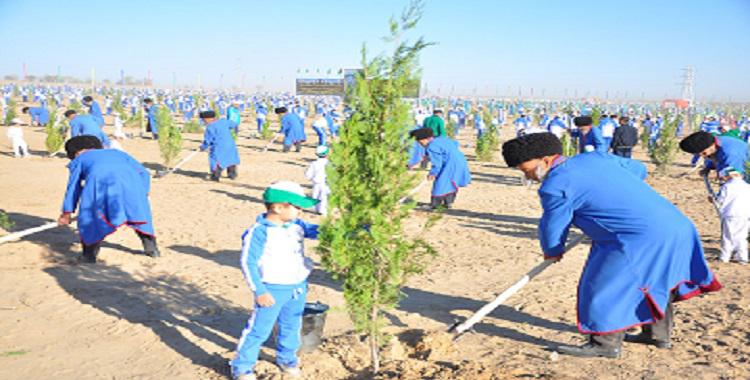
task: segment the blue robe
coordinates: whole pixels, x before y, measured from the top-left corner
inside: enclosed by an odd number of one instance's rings
[[[98,123],[92,115],[76,115],[69,123],[71,130],[71,137],[74,137],[82,135],[91,135],[97,137],[102,143],[104,147],[108,147],[110,143],[106,134],[102,130]]]
[[[94,100],[89,108],[89,114],[94,117],[100,127],[104,125],[104,121],[103,117],[99,104],[95,101]]]
[[[589,145],[594,147],[594,151],[598,152],[602,152],[606,153],[608,151],[608,147],[605,143],[601,130],[597,127],[592,127],[590,131],[585,135],[579,132],[579,152],[582,153],[586,152],[586,146]]]
[[[748,160],[748,144],[742,140],[728,136],[718,136],[716,137],[717,150],[714,159],[708,160],[707,159],[705,167],[710,169],[714,169],[720,171],[729,166],[733,167],[739,172],[744,174],[746,164]]]
[[[431,169],[429,174],[436,177],[433,184],[432,191],[432,196],[442,196],[457,192],[459,187],[464,187],[471,183],[471,177],[466,159],[462,152],[458,149],[458,142],[446,137],[436,137],[426,147],[426,153],[431,163]]]
[[[589,334],[611,333],[624,330],[634,326],[651,323],[663,318],[671,292],[675,291],[677,300],[683,300],[701,293],[721,289],[720,285],[706,264],[700,238],[692,222],[673,205],[643,181],[645,171],[639,162],[598,152],[575,156],[552,167],[538,191],[544,212],[539,225],[539,237],[545,257],[562,256],[570,225],[576,225],[593,241],[586,265],[579,281],[577,311],[579,332]]]
[[[80,202],[77,222],[81,241],[88,246],[98,242],[124,224],[148,235],[154,235],[150,206],[147,196],[150,189],[150,177],[148,171],[138,162],[126,153],[112,149],[99,149],[86,151],[70,162],[68,166],[70,174],[62,208],[62,212],[73,213]]]
[[[204,140],[200,148],[202,150],[209,148],[209,161],[210,171],[212,172],[218,168],[223,169],[234,165],[238,165],[240,161],[236,145],[230,130],[234,128],[234,123],[227,119],[218,119],[207,126],[204,132]]]
[[[301,118],[296,113],[287,113],[282,117],[280,133],[285,135],[283,143],[284,145],[289,146],[298,142],[302,142],[306,141],[306,136],[304,130],[304,125]]]
[[[147,118],[148,116],[148,121],[150,125],[151,131],[154,136],[158,135],[158,126],[157,119],[158,107],[156,104],[152,104],[148,109]]]
[[[49,113],[47,109],[43,107],[33,107],[29,108],[28,112],[31,117],[32,121],[38,123],[42,125],[46,124],[49,120]]]

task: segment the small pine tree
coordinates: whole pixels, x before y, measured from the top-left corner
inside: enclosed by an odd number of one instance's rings
[[[602,113],[602,109],[597,106],[594,106],[592,110],[592,115],[591,115],[593,123],[592,125],[595,127],[599,125]]]
[[[573,156],[577,154],[576,150],[577,150],[569,133],[565,132],[562,136],[560,140],[562,145],[563,151],[563,155],[566,156]]]
[[[63,127],[58,119],[58,115],[57,110],[53,108],[50,110],[48,122],[45,125],[45,134],[46,132],[45,146],[49,154],[53,155],[61,149],[65,139],[65,135]]]
[[[77,112],[79,114],[82,112],[83,108],[80,102],[76,101],[72,103],[71,103],[68,108],[69,110],[73,110]]]
[[[7,231],[11,230],[15,225],[15,222],[12,221],[5,211],[1,210],[0,211],[0,228],[2,228]]]
[[[400,201],[416,183],[415,177],[407,171],[408,147],[412,142],[407,137],[410,121],[408,104],[403,100],[404,92],[417,75],[416,65],[419,52],[430,44],[420,39],[414,43],[399,42],[402,33],[414,27],[421,15],[421,3],[412,3],[398,21],[391,20],[391,37],[386,41],[398,44],[391,56],[380,55],[368,63],[365,48],[361,49],[363,69],[357,76],[356,88],[351,95],[351,105],[356,111],[345,123],[340,140],[333,146],[327,175],[332,192],[330,198],[331,208],[337,210],[332,217],[325,219],[321,227],[319,251],[324,265],[336,278],[341,280],[347,308],[357,330],[366,332],[368,336],[373,372],[379,372],[379,351],[384,339],[383,328],[387,322],[383,317],[384,312],[395,307],[402,296],[400,289],[409,275],[423,270],[425,256],[434,252],[429,245],[417,237],[408,237],[403,230],[403,223],[414,203],[401,204]]]
[[[489,107],[483,111],[480,117],[485,127],[485,131],[477,140],[475,151],[476,157],[478,161],[489,162],[493,160],[493,155],[499,148],[499,139],[497,126],[492,123],[493,119],[492,112]]]
[[[664,175],[668,173],[668,168],[674,160],[678,152],[679,142],[676,136],[677,127],[680,120],[680,115],[670,115],[668,114],[664,116],[663,124],[659,137],[654,143],[652,149],[648,152],[652,161],[656,166],[657,174]]]
[[[488,162],[492,161],[492,151],[490,147],[490,135],[486,130],[477,140],[475,148],[475,154],[478,161],[484,162]]]
[[[190,120],[186,122],[185,122],[183,126],[182,131],[184,133],[199,133],[203,131],[199,122],[195,120]]]
[[[6,113],[4,121],[4,125],[9,126],[11,125],[11,121],[15,118],[17,117],[17,110],[16,112],[17,102],[13,99],[11,97],[7,103],[7,106]]]
[[[125,115],[125,111],[124,107],[122,103],[122,95],[118,93],[118,94],[114,96],[112,105],[112,109],[114,113],[122,115]]]
[[[642,148],[650,153],[651,149],[650,142],[651,128],[646,125],[645,126],[642,122],[642,130],[640,134],[640,140]]]
[[[142,108],[138,107],[137,106],[136,113],[124,121],[125,127],[132,128],[136,128],[140,129],[141,127],[141,122],[143,119],[143,112]]]
[[[451,121],[449,117],[445,126],[446,128],[446,136],[452,138],[454,138],[456,133],[457,127],[457,123],[452,120]]]
[[[487,126],[487,130],[486,134],[488,138],[488,142],[489,148],[492,153],[498,151],[499,147],[499,131],[497,127],[493,122],[493,117],[491,111],[485,111],[482,116],[486,126]]]
[[[182,137],[179,129],[173,119],[169,110],[165,107],[159,107],[157,114],[157,124],[159,129],[158,140],[160,152],[163,162],[166,167],[170,167],[182,149]]]
[[[268,114],[267,114],[266,118],[261,128],[261,137],[263,140],[267,140],[271,138],[274,134],[274,133],[271,129],[271,117],[270,113]]]

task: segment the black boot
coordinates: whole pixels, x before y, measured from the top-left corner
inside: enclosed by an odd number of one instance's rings
[[[238,174],[237,173],[237,169],[236,165],[232,165],[227,168],[228,175],[229,179],[233,180],[237,178]]]
[[[615,358],[619,358],[621,353],[621,344],[625,333],[618,333],[601,335],[590,335],[589,342],[581,346],[561,346],[556,349],[556,351],[562,354],[579,357],[594,357]]]
[[[78,262],[83,263],[96,263],[96,258],[99,252],[100,248],[100,243],[96,243],[91,245],[87,245],[83,244],[83,250],[82,254],[77,258]]]
[[[659,320],[652,324],[648,325],[643,325],[641,328],[641,333],[637,335],[626,334],[623,341],[631,343],[649,344],[661,349],[669,349],[672,347],[671,340],[671,335],[674,325],[674,320],[673,315],[674,311],[673,304],[674,295],[670,295],[669,302],[663,319]]]
[[[457,193],[453,193],[446,195],[444,198],[444,205],[446,209],[450,209],[455,201]]]
[[[156,240],[154,236],[148,235],[140,232],[136,232],[141,240],[143,246],[144,254],[150,257],[155,258],[159,257],[160,253],[156,244]]]
[[[211,174],[211,180],[214,181],[219,182],[221,177],[222,169],[219,167],[217,167]]]
[[[656,340],[649,334],[643,332],[636,335],[629,334],[625,334],[624,341],[630,343],[637,343],[651,345],[661,349],[669,349],[673,346],[670,341],[660,341]]]

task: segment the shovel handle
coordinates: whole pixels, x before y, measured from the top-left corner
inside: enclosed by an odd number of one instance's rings
[[[556,261],[550,260],[544,260],[526,273],[510,287],[504,291],[493,300],[474,313],[471,317],[462,323],[451,327],[449,331],[455,332],[457,336],[462,334],[471,328],[475,324],[482,320],[487,315],[494,310],[531,281],[535,277],[542,272],[548,267]],[[565,247],[564,251],[567,252],[580,243],[583,239],[584,235],[578,235]]]
[[[29,235],[51,229],[61,226],[56,221],[54,222],[50,222],[43,225],[31,228],[13,233],[0,237],[0,244],[4,244],[4,243],[17,240]]]

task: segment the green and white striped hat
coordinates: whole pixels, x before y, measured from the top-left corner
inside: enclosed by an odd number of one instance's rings
[[[328,155],[330,149],[325,145],[321,145],[316,148],[316,155],[319,157],[324,157]]]
[[[279,181],[270,185],[263,193],[263,200],[267,203],[288,203],[301,208],[309,208],[320,202],[315,199],[305,196],[304,191],[299,184],[289,181]]]

